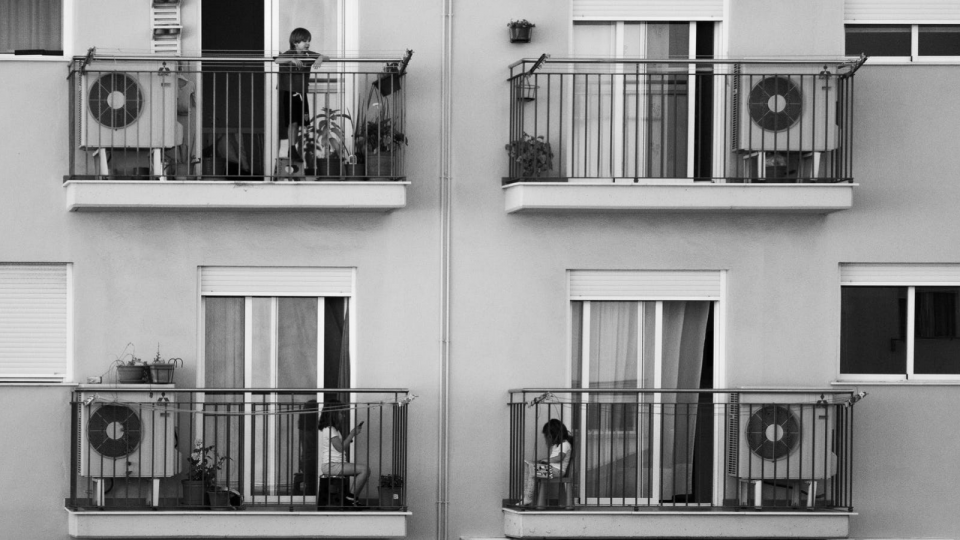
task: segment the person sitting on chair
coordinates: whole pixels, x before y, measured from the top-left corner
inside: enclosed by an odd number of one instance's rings
[[[525,479],[522,505],[527,506],[532,505],[536,487],[536,481],[539,464],[541,471],[540,475],[544,477],[562,477],[568,473],[569,462],[574,440],[567,428],[559,419],[551,419],[543,425],[542,432],[550,453],[548,458],[539,460],[536,464],[525,460]]]
[[[318,444],[320,452],[321,473],[328,476],[355,476],[353,492],[346,495],[347,502],[357,507],[361,505],[356,495],[361,493],[370,475],[370,468],[364,464],[347,462],[346,455],[352,442],[362,430],[363,422],[349,432],[346,437],[341,437],[341,427],[346,419],[344,413],[348,410],[339,400],[331,399],[325,403],[318,422],[319,436]]]

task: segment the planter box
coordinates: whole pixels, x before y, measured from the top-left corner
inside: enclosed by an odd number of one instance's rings
[[[147,367],[138,365],[136,366],[120,365],[116,367],[117,373],[117,383],[122,384],[129,384],[146,383],[150,381],[150,375]]]
[[[509,27],[510,33],[510,39],[511,43],[527,43],[531,41],[532,35],[532,27],[524,27],[517,26],[513,27]]]
[[[393,177],[395,174],[393,164],[393,154],[375,154],[367,157],[366,166],[366,173],[369,177],[374,178]]]
[[[183,495],[181,499],[181,504],[185,506],[196,507],[200,507],[205,505],[205,498],[206,488],[205,483],[201,480],[184,480],[181,482]]]

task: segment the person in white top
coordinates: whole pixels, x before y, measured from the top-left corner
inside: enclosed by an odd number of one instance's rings
[[[552,477],[562,477],[568,474],[568,470],[572,448],[573,438],[564,424],[558,419],[551,419],[542,427],[542,433],[550,451],[549,458],[539,460],[536,464],[525,460],[525,477],[523,499],[522,505],[527,506],[532,505],[536,487],[537,465],[550,466],[545,472]]]
[[[355,476],[353,491],[346,497],[349,503],[357,506],[361,505],[355,494],[361,493],[370,475],[370,468],[366,464],[348,462],[346,456],[349,451],[349,446],[362,430],[363,422],[361,422],[344,437],[341,436],[341,427],[345,421],[348,408],[337,400],[330,400],[325,403],[318,422],[319,436],[318,444],[320,456],[320,468],[322,474],[332,476]]]

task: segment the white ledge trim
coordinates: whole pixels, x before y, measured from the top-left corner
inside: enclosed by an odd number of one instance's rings
[[[509,213],[537,211],[561,212],[565,211],[700,212],[788,212],[823,214],[852,208],[853,189],[859,184],[846,183],[826,184],[745,184],[694,182],[680,183],[664,182],[618,183],[532,182],[508,184],[502,187],[505,195],[505,210]]]
[[[132,211],[167,210],[264,210],[268,209],[374,211],[387,212],[406,206],[406,192],[409,182],[360,181],[276,182],[253,181],[176,181],[74,180],[63,183],[68,211],[107,211],[111,210]]]
[[[120,538],[124,539],[141,537],[158,538],[319,538],[394,538],[406,536],[406,523],[412,512],[269,512],[248,510],[191,512],[175,511],[142,512],[136,511],[106,511],[76,512],[68,509],[68,533],[73,538]]]

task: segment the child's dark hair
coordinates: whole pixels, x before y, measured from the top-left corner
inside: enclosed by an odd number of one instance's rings
[[[344,412],[344,406],[338,399],[330,399],[325,401],[318,423],[318,429],[322,430],[328,427],[332,427],[336,430],[341,431],[340,421],[342,412]]]
[[[573,437],[569,432],[566,426],[558,419],[551,419],[543,425],[542,432],[550,446],[558,445],[565,441],[573,444]]]
[[[289,40],[291,49],[295,49],[295,44],[302,41],[308,41],[312,40],[311,33],[307,30],[303,28],[298,27],[291,32]]]

